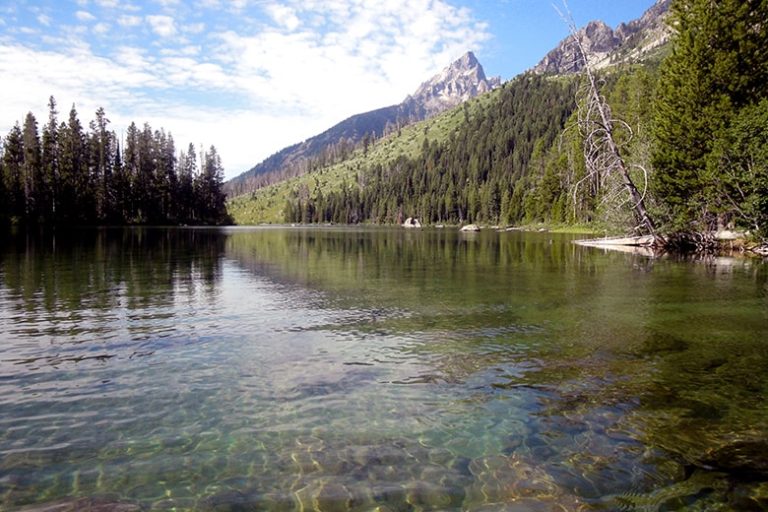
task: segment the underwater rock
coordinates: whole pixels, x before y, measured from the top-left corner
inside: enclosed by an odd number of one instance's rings
[[[54,502],[29,506],[20,509],[19,512],[140,512],[144,510],[139,504],[104,497],[100,498],[94,497],[85,497],[83,498],[67,498]]]
[[[424,510],[443,510],[452,506],[457,506],[461,500],[454,500],[455,496],[452,496],[444,487],[425,481],[416,481],[406,486],[406,502],[417,509]]]
[[[681,338],[672,335],[653,332],[642,342],[642,344],[636,352],[640,356],[653,356],[661,354],[670,353],[682,352],[689,349],[689,343]]]
[[[733,472],[764,476],[768,475],[768,439],[739,439],[707,451],[702,458],[702,463],[717,469]]]
[[[352,493],[343,485],[339,483],[331,481],[316,480],[311,482],[305,487],[296,491],[295,495],[300,505],[301,510],[309,511],[312,510],[320,512],[346,512],[351,509],[356,500]]]
[[[494,504],[500,508],[491,508],[487,510],[558,510],[569,511],[578,510],[583,504],[578,498],[558,485],[551,475],[533,463],[514,454],[507,456],[499,455],[483,457],[473,460],[469,467],[476,480],[468,490],[469,501]]]

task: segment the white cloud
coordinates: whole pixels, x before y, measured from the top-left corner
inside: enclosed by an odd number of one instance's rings
[[[118,17],[117,21],[120,26],[127,27],[134,27],[140,25],[142,21],[141,17],[133,15],[122,15]]]
[[[197,23],[194,23],[183,26],[183,31],[191,34],[197,34],[202,33],[205,29],[205,25],[202,21]]]
[[[111,27],[110,25],[106,23],[101,22],[96,24],[93,28],[93,32],[98,35],[104,35],[110,32]]]
[[[37,19],[39,23],[45,26],[50,26],[52,21],[51,17],[45,14],[41,14],[37,16]]]
[[[266,10],[272,18],[279,26],[291,31],[296,30],[300,24],[300,21],[296,14],[294,9],[288,6],[275,4],[267,6]]]
[[[176,28],[174,19],[172,17],[164,15],[148,15],[146,18],[152,29],[156,34],[162,37],[169,37],[176,34]]]
[[[81,10],[80,10],[75,13],[76,18],[81,21],[86,22],[94,21],[96,18],[94,15],[89,12]]]

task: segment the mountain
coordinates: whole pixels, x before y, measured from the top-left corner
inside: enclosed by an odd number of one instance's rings
[[[410,115],[420,120],[428,118],[444,111],[455,107],[467,100],[493,89],[501,85],[500,77],[487,79],[481,65],[472,52],[468,52],[440,73],[421,85],[413,95],[407,97],[401,105]]]
[[[322,164],[348,151],[355,144],[362,141],[367,137],[378,138],[388,132],[403,126],[432,117],[437,114],[454,107],[469,99],[498,87],[501,82],[499,77],[487,78],[481,65],[472,52],[468,52],[425,83],[398,104],[355,115],[339,123],[320,134],[286,148],[274,154],[248,171],[225,183],[224,188],[230,197],[251,192],[259,187],[308,172],[312,164],[311,159],[320,159]]]
[[[614,30],[603,22],[598,20],[590,22],[577,33],[580,40],[589,57],[590,64],[596,69],[603,68],[612,64],[642,60],[651,52],[668,42],[671,31],[664,21],[672,0],[658,0],[640,18],[620,25]],[[539,62],[531,71],[538,74],[565,74],[579,72],[584,66],[572,38],[568,37],[562,41]]]

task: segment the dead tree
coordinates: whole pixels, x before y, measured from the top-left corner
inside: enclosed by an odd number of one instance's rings
[[[592,183],[594,193],[607,193],[607,198],[616,193],[608,190],[602,190],[611,179],[618,179],[620,186],[619,193],[628,195],[624,203],[631,202],[636,224],[635,231],[656,237],[656,226],[645,206],[645,193],[648,183],[646,169],[636,165],[643,173],[645,183],[642,194],[633,181],[628,167],[621,154],[620,147],[614,136],[614,128],[617,123],[632,131],[626,123],[612,118],[610,107],[601,93],[594,72],[574,21],[564,0],[565,13],[556,7],[560,15],[568,25],[572,41],[576,49],[576,59],[580,59],[583,65],[582,72],[585,78],[585,86],[579,99],[578,126],[583,139],[583,151],[586,165],[587,175],[574,186],[574,200],[580,187],[587,183]]]

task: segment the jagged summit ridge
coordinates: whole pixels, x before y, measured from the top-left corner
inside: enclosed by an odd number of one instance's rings
[[[469,51],[429,80],[421,84],[414,94],[407,96],[402,105],[409,109],[414,109],[420,111],[421,117],[427,118],[454,107],[469,99],[498,87],[501,83],[500,77],[487,78],[482,66],[477,59],[472,51]]]
[[[671,31],[664,21],[672,0],[657,0],[641,17],[628,23],[622,23],[615,30],[600,20],[592,21],[578,31],[577,36],[588,55],[589,61],[593,68],[600,69],[615,63],[640,59],[650,51],[664,44],[669,38]],[[531,70],[535,73],[544,74],[564,74],[577,72],[583,69],[583,63],[573,39],[569,37],[559,43],[557,47],[551,51]]]

